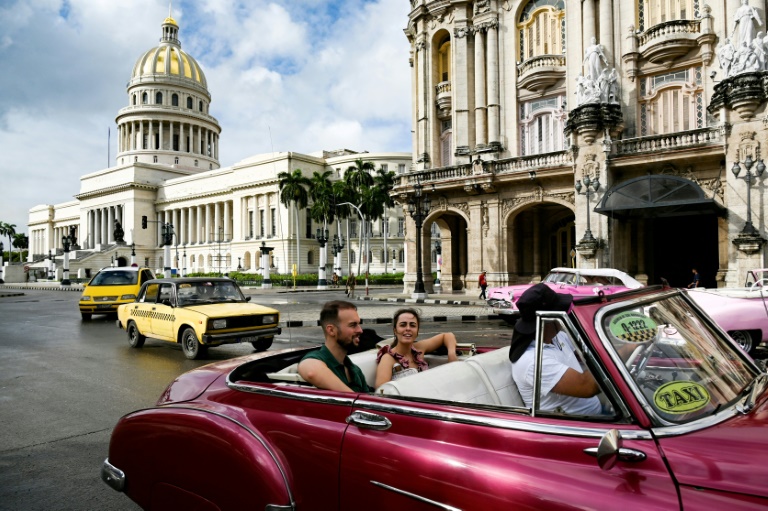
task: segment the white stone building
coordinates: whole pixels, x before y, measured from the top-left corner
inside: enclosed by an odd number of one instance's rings
[[[300,273],[317,273],[321,250],[315,236],[318,225],[313,223],[306,211],[300,211],[298,231],[293,206],[287,208],[279,202],[278,173],[300,169],[307,178],[314,172],[332,171],[332,179],[342,179],[345,171],[359,158],[402,175],[411,164],[410,153],[373,153],[342,150],[304,154],[289,152],[253,156],[223,169],[219,163],[219,141],[222,129],[209,111],[212,99],[204,73],[195,59],[180,48],[177,23],[170,17],[163,21],[161,43],[138,57],[127,87],[128,105],[117,113],[118,152],[115,165],[83,176],[75,200],[59,204],[36,206],[29,211],[29,263],[34,267],[47,268],[49,253],[58,254],[54,264],[61,268],[62,237],[74,232],[77,247],[70,253],[70,272],[84,276],[105,266],[131,264],[133,251],[136,263],[159,269],[172,268],[184,272],[255,272],[261,264],[261,245],[272,247],[270,264],[273,272],[290,273],[295,263]],[[378,273],[404,267],[405,253],[402,207],[388,210],[388,230],[383,221],[375,222],[371,243],[371,273]],[[357,274],[359,221],[353,218],[341,225],[341,234],[347,242],[341,253],[340,267],[345,275],[350,267]],[[163,261],[161,225],[171,223],[175,233],[171,250],[172,261]],[[116,221],[124,232],[123,241],[115,238]],[[329,251],[327,268],[329,279],[334,256]],[[141,229],[142,216],[148,217],[148,229]],[[334,224],[328,228],[331,237],[338,232]],[[302,253],[297,254],[296,236]]]

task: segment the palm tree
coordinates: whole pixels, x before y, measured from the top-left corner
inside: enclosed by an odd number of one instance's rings
[[[386,194],[380,189],[376,187],[368,187],[361,190],[359,195],[360,199],[360,208],[363,215],[366,232],[366,245],[365,249],[366,263],[366,288],[367,286],[367,278],[370,268],[370,234],[368,233],[370,225],[373,221],[382,217],[385,209],[384,197]]]
[[[347,168],[344,175],[344,179],[349,189],[354,192],[356,199],[349,202],[360,204],[360,197],[364,190],[370,190],[374,183],[373,177],[370,172],[375,171],[375,165],[370,161],[365,161],[359,158],[355,160],[355,164]],[[364,253],[368,255],[363,246],[363,231],[367,226],[364,218],[360,218],[363,225],[360,226],[358,247],[361,255]],[[357,274],[360,274],[361,263],[362,259],[358,257],[358,267]]]
[[[330,171],[319,172],[315,171],[310,181],[310,190],[309,195],[313,202],[310,211],[310,217],[317,222],[322,222],[322,229],[325,231],[329,222],[332,222],[336,214],[335,209],[335,202],[333,194],[333,185],[330,179],[332,172]],[[318,287],[325,285],[326,274],[325,273],[325,267],[327,263],[327,255],[328,239],[321,248],[320,262],[318,274]]]
[[[388,171],[381,167],[376,172],[374,179],[375,188],[381,192],[385,208],[384,211],[384,255],[384,273],[387,273],[388,248],[387,244],[389,232],[389,224],[387,215],[388,209],[394,206],[395,202],[390,193],[394,187],[396,179],[396,174],[392,171]]]
[[[27,235],[23,233],[18,233],[13,235],[13,246],[19,249],[19,261],[21,262],[23,259],[23,255],[22,251],[28,248],[29,242]]]
[[[16,232],[15,227],[16,229],[16,224],[10,224],[0,221],[0,236],[7,236],[9,241],[9,262],[12,262],[12,239]]]
[[[308,195],[307,188],[311,185],[311,181],[303,175],[301,169],[295,169],[292,173],[286,172],[280,172],[277,176],[279,181],[280,197],[280,202],[287,207],[294,203],[296,210],[296,231],[297,253],[297,272],[301,273],[300,237],[299,222],[299,210],[307,207],[308,201]]]
[[[341,237],[341,219],[345,219],[347,227],[347,238],[349,238],[349,217],[354,214],[352,208],[344,203],[355,203],[356,199],[355,192],[346,181],[342,180],[333,182],[332,189],[335,205],[335,211],[337,223],[337,231]],[[351,261],[349,255],[350,248],[349,239],[347,239],[347,244],[348,274],[351,270]]]

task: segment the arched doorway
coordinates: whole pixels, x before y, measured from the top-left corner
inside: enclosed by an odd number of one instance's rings
[[[438,216],[428,219],[425,223],[422,230],[423,234],[422,257],[424,274],[431,274],[437,272],[437,265],[433,265],[431,255],[435,244],[430,235],[432,223],[436,223],[440,232],[441,254],[441,287],[443,292],[458,291],[465,289],[465,281],[468,270],[468,256],[467,223],[465,219],[458,214],[450,212],[441,212]]]
[[[562,204],[542,202],[526,207],[509,216],[507,222],[507,263],[509,283],[528,282],[542,278],[554,267],[572,267],[571,251],[577,242],[575,238],[575,218],[572,210]]]
[[[612,234],[611,255],[617,268],[641,277],[646,276],[648,285],[661,283],[664,278],[674,287],[686,287],[692,280],[692,269],[696,268],[701,276],[701,285],[705,287],[716,287],[716,276],[719,269],[719,249],[718,232],[725,210],[716,200],[707,197],[699,185],[682,177],[670,175],[647,175],[619,183],[606,192],[595,211],[609,217],[609,229]]]

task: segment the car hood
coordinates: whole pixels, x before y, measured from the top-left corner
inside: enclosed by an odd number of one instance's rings
[[[718,425],[684,435],[659,439],[659,443],[667,459],[672,472],[679,484],[722,491],[755,495],[768,498],[768,465],[764,460],[768,447],[768,394],[764,391],[761,403],[748,415],[738,415]]]
[[[184,309],[193,311],[209,317],[238,316],[242,316],[258,314],[277,314],[278,310],[250,303],[217,303],[215,304],[208,304],[192,305],[184,307]]]

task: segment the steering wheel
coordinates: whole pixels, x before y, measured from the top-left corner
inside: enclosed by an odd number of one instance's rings
[[[768,278],[764,278],[755,282],[751,285],[750,290],[757,288],[765,287],[768,283]]]

